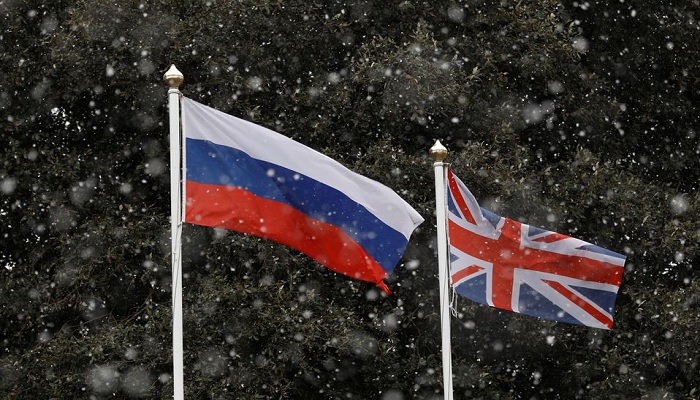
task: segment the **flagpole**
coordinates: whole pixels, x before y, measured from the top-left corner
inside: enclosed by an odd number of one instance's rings
[[[182,269],[181,246],[182,218],[181,167],[180,104],[180,94],[179,87],[185,79],[183,75],[173,64],[164,75],[163,79],[169,87],[168,93],[170,136],[171,227],[172,302],[173,326],[173,370],[174,400],[184,400],[184,366],[182,292]]]
[[[438,140],[430,150],[430,155],[434,160],[435,183],[436,191],[437,245],[439,276],[441,328],[444,400],[453,400],[451,348],[450,313],[449,294],[448,253],[447,240],[445,178],[445,168],[448,164],[443,161],[447,158],[448,151]]]

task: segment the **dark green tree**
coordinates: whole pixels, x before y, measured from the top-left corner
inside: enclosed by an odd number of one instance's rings
[[[427,151],[437,138],[449,147],[452,167],[482,203],[502,215],[583,239],[628,255],[612,332],[539,320],[459,300],[452,324],[455,398],[554,399],[696,398],[700,392],[698,336],[700,213],[698,115],[698,3],[511,1],[378,1],[329,2],[250,0],[104,2],[95,0],[41,2],[12,0],[0,2],[0,134],[3,145],[0,163],[0,398],[168,398],[172,396],[167,115],[162,73],[173,63],[185,74],[184,95],[275,130],[334,157],[352,169],[395,189],[426,218],[388,282],[395,294],[386,297],[369,284],[335,274],[295,251],[255,237],[192,226],[185,228],[185,364],[187,398],[433,399],[441,397],[440,345],[432,167]]]

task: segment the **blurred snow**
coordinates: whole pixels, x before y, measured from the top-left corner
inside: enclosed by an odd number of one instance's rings
[[[215,348],[211,348],[199,352],[197,360],[194,366],[194,369],[207,377],[220,377],[228,371],[228,358],[224,352]]]
[[[404,400],[405,398],[404,396],[400,391],[396,390],[386,390],[382,395],[381,400]]]
[[[688,207],[688,201],[686,196],[680,194],[675,196],[671,198],[670,205],[671,209],[674,214],[679,215],[683,214],[687,211]]]
[[[14,178],[9,177],[4,179],[0,182],[0,192],[1,192],[5,195],[9,195],[13,193],[17,186],[17,180]]]
[[[155,380],[150,372],[145,369],[139,367],[135,367],[128,370],[121,378],[121,388],[129,397],[138,398],[146,397],[149,393],[149,391]]]
[[[93,392],[104,394],[114,393],[118,390],[120,374],[115,366],[105,365],[103,366],[96,366],[88,373],[88,382]]]

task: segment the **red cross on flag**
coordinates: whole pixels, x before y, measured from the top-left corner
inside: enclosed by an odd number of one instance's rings
[[[465,185],[447,168],[447,209],[451,283],[457,293],[474,301],[495,307],[542,318],[612,330],[613,320],[613,311],[624,268],[625,256],[565,235],[530,226],[495,214],[480,207]]]

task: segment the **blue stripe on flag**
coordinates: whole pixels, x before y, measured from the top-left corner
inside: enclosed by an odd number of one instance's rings
[[[187,179],[205,184],[220,185],[242,188],[258,196],[281,202],[295,208],[310,217],[341,228],[390,274],[402,255],[408,241],[402,234],[384,223],[360,204],[350,198],[341,191],[281,166],[268,162],[255,159],[241,150],[198,139],[186,138]]]
[[[455,291],[462,296],[467,298],[473,301],[483,304],[488,304],[486,297],[486,273],[481,275],[467,280],[456,286]]]
[[[551,320],[581,325],[582,323],[567,313],[560,307],[552,302],[527,284],[521,284],[520,289],[518,303],[519,313]]]
[[[483,216],[492,224],[494,228],[497,228],[500,221],[502,217],[490,211],[480,207]]]
[[[577,249],[589,251],[597,253],[602,254],[623,260],[627,257],[623,255],[592,244],[581,246]]]
[[[588,299],[613,316],[614,305],[615,305],[617,293],[608,291],[589,288],[571,285],[571,289],[572,288],[577,291],[583,295]]]
[[[528,226],[528,234],[529,236],[533,236],[545,233],[553,233],[550,231],[546,230],[542,228],[536,227],[529,225]]]
[[[460,214],[458,210],[459,210],[454,201],[453,196],[451,190],[450,191],[448,187],[447,206],[448,210],[454,214],[455,215],[459,216]]]

